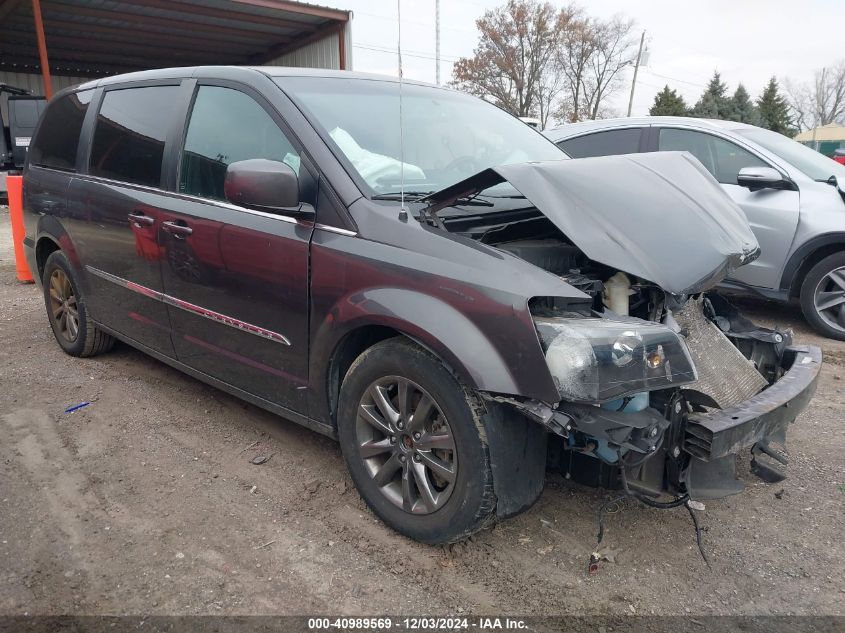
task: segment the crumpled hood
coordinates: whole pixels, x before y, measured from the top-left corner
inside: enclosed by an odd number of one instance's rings
[[[508,182],[545,215],[590,259],[652,282],[671,294],[692,294],[711,288],[738,267],[757,258],[759,246],[742,211],[695,158],[687,152],[660,152],[507,165],[488,169],[448,188],[427,197],[429,213],[450,206],[457,200],[504,181]]]

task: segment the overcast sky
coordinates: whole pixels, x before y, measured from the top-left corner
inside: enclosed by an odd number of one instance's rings
[[[666,84],[680,92],[689,103],[695,102],[715,69],[719,70],[732,92],[741,80],[755,99],[771,76],[803,81],[811,77],[814,70],[844,57],[842,27],[845,22],[845,0],[613,0],[590,0],[579,3],[591,15],[607,18],[619,13],[634,18],[637,36],[645,29],[649,58],[648,66],[641,69],[635,94],[633,115],[645,115],[656,94]],[[397,75],[397,0],[335,0],[330,4],[353,11],[353,70]],[[435,0],[402,0],[402,44],[404,77],[431,82],[435,81]],[[479,37],[474,22],[485,10],[503,4],[504,0],[441,0],[441,83],[451,80],[452,63],[459,57],[471,55]],[[619,92],[612,100],[611,105],[621,116],[626,112],[631,75],[629,71]],[[552,0],[552,5],[561,6],[569,3]]]

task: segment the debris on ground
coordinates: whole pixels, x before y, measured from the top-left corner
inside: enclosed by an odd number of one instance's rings
[[[69,414],[86,407],[92,404],[91,402],[87,401],[69,407],[64,410],[64,413]]]
[[[260,465],[268,462],[274,454],[268,455],[259,455],[255,457],[250,462],[255,465]]]

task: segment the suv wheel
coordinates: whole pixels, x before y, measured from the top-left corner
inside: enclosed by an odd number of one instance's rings
[[[845,341],[845,251],[827,257],[814,266],[808,273],[802,285],[800,299],[802,310],[809,324],[820,333],[827,337]]]
[[[387,524],[408,537],[430,544],[453,542],[467,537],[493,520],[496,503],[481,406],[474,394],[451,374],[436,357],[409,341],[398,338],[379,343],[367,350],[352,364],[342,383],[338,413],[338,429],[342,452],[356,487],[370,508]]]
[[[113,347],[114,339],[96,327],[88,315],[85,301],[79,290],[80,286],[71,265],[62,251],[56,251],[50,255],[45,264],[42,279],[44,297],[50,324],[57,341],[66,353],[73,356],[84,357],[91,356],[107,351]]]

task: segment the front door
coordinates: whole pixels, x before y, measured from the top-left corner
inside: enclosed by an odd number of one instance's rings
[[[168,194],[162,189],[163,158],[169,134],[180,109],[180,89],[177,84],[112,89],[103,93],[94,126],[87,171],[73,180],[68,191],[69,206],[82,212],[74,242],[90,288],[91,313],[98,321],[147,348],[170,357],[174,355],[166,306],[161,300],[162,285],[158,239],[162,211],[167,205]]]
[[[246,209],[226,201],[223,182],[230,163],[259,157],[284,162],[300,172],[300,152],[282,128],[276,114],[256,95],[230,87],[200,84],[196,91],[179,160],[177,191],[161,220],[162,276],[177,359],[188,366],[273,403],[307,415],[306,401],[308,342],[308,255],[313,223],[299,222],[288,216]],[[300,182],[309,174],[300,173]]]
[[[764,288],[778,288],[786,256],[791,246],[799,221],[799,193],[795,191],[764,189],[753,192],[737,184],[738,171],[745,167],[763,166],[771,167],[766,161],[729,140],[703,132],[678,128],[660,128],[658,135],[658,149],[662,151],[690,151],[721,184],[722,188],[743,210],[761,248],[761,254],[757,260],[734,271],[730,278],[748,285]]]

